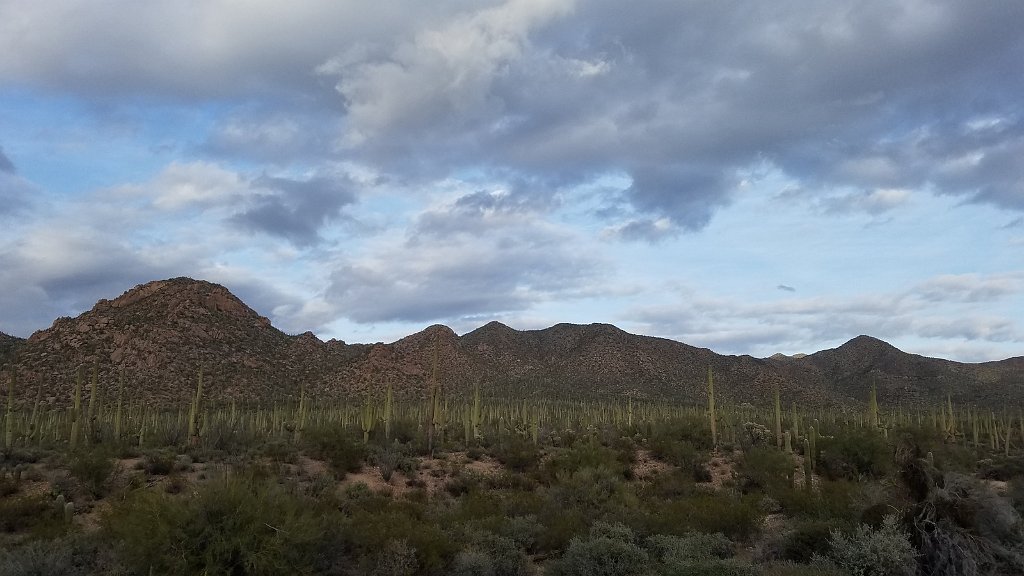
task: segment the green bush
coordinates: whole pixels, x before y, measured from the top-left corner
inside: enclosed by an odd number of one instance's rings
[[[589,536],[585,538],[573,538],[562,557],[551,565],[545,573],[556,576],[643,576],[649,574],[649,559],[646,551],[636,544],[632,531],[621,524],[614,525],[598,522],[591,528]]]
[[[101,448],[90,450],[84,450],[74,455],[69,465],[69,471],[89,492],[94,497],[99,498],[109,491],[115,476],[118,471],[116,463],[109,452]]]
[[[75,576],[88,574],[85,567],[76,565],[72,552],[72,548],[64,541],[56,540],[49,541],[36,539],[18,547],[0,548],[0,574],[7,576],[47,576],[54,575]]]
[[[369,572],[370,576],[411,576],[416,573],[418,565],[416,557],[416,550],[404,540],[393,539],[386,542],[376,555],[374,568]]]
[[[528,576],[531,572],[530,561],[521,547],[511,539],[485,532],[479,532],[469,535],[470,546],[458,554],[453,565],[452,572],[463,574],[487,574],[495,576]]]
[[[214,480],[199,487],[197,493],[186,501],[152,491],[138,491],[116,505],[102,521],[106,533],[119,544],[118,550],[125,563],[138,573],[183,574],[276,574],[301,572],[309,567],[318,541],[331,521],[331,515],[311,502],[284,491],[277,483],[253,478],[234,477]]]
[[[739,497],[725,493],[698,493],[684,498],[668,501],[651,501],[646,503],[648,508],[643,520],[648,527],[647,532],[657,534],[668,534],[681,536],[691,532],[721,533],[736,541],[745,541],[759,530],[764,515],[758,507],[758,498],[754,496]]]
[[[58,511],[53,500],[44,494],[9,497],[0,499],[0,532],[11,533],[31,531],[37,534],[54,536],[60,534],[63,530],[63,511]]]
[[[793,530],[784,536],[781,543],[779,556],[781,559],[805,564],[810,562],[815,556],[826,556],[830,549],[831,532],[835,525],[827,521],[812,520],[798,523]]]
[[[880,432],[867,428],[855,428],[846,430],[832,438],[820,437],[818,445],[820,450],[817,472],[831,479],[859,479],[863,477],[881,478],[891,473],[896,468],[892,448]]]
[[[901,531],[896,516],[888,516],[880,529],[876,530],[866,525],[862,525],[855,529],[852,534],[845,535],[834,529],[831,534],[829,558],[842,568],[848,571],[854,576],[912,576],[916,573],[915,551],[909,540],[908,535]]]
[[[351,517],[351,525],[356,528],[344,536],[357,555],[367,558],[374,558],[379,551],[381,543],[393,540],[406,542],[416,553],[418,571],[437,572],[451,563],[459,549],[449,533],[441,528],[437,521],[426,515],[425,506],[418,502],[366,499],[358,509],[354,510]]]
[[[802,564],[790,562],[771,562],[759,565],[757,572],[758,576],[848,576],[850,574],[829,561],[820,558],[809,564]]]
[[[491,448],[491,455],[505,467],[516,472],[524,472],[534,470],[540,463],[540,451],[533,443],[517,436],[513,436],[502,441]]]
[[[340,426],[333,427],[315,428],[306,432],[304,438],[310,456],[327,462],[339,477],[343,477],[350,472],[357,472],[362,466],[366,457],[366,448]]]
[[[726,559],[734,556],[734,544],[721,533],[704,533],[694,532],[681,536],[657,535],[647,538],[645,545],[654,560],[661,562],[675,562],[701,560]]]
[[[143,462],[143,468],[147,474],[164,476],[170,473],[174,470],[176,457],[173,451],[167,450],[151,450],[145,456]]]
[[[747,492],[760,490],[773,495],[791,486],[791,476],[794,471],[795,463],[792,456],[773,447],[755,446],[744,452],[738,471],[740,478],[740,486]]]
[[[578,509],[590,517],[597,517],[600,511],[636,506],[636,500],[631,486],[626,483],[618,471],[603,466],[595,468],[584,468],[569,472],[559,474],[556,484],[549,489],[549,493],[555,505],[561,509]]]

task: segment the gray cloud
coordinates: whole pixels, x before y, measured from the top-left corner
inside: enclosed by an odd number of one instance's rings
[[[1024,292],[1024,279],[1019,275],[1008,274],[997,276],[981,276],[973,274],[964,274],[960,275],[945,275],[934,278],[915,287],[907,295],[931,302],[993,302],[1013,294],[1018,294]]]
[[[239,14],[218,3],[178,10],[146,4],[108,9],[74,1],[57,10],[18,6],[18,18],[0,12],[0,55],[0,79],[103,99],[123,94],[154,94],[190,101],[262,94],[255,114],[241,107],[235,119],[217,128],[203,146],[209,153],[282,164],[324,154],[340,154],[402,178],[438,179],[466,170],[543,180],[556,187],[589,182],[606,174],[627,174],[633,183],[615,193],[629,210],[609,226],[623,229],[622,238],[652,239],[641,224],[665,219],[678,230],[698,230],[735,196],[739,173],[765,162],[815,194],[839,189],[872,191],[826,198],[822,206],[835,212],[865,211],[876,215],[895,206],[877,190],[929,189],[1012,210],[1024,210],[1024,108],[1020,103],[1024,41],[1018,30],[1024,6],[1012,1],[977,3],[953,0],[924,3],[872,0],[851,8],[842,2],[688,3],[652,0],[624,8],[621,2],[448,1],[422,6],[395,1],[376,3],[372,11],[357,2],[310,2],[285,12],[271,5]],[[217,32],[195,30],[197,21]],[[299,117],[282,112],[299,107]]]
[[[795,288],[791,286],[783,284],[776,285],[776,289],[787,292],[796,292]]]
[[[964,360],[993,360],[993,350],[1005,351],[1005,357],[1012,356],[1024,340],[1024,331],[1014,317],[999,316],[994,301],[1024,296],[1019,274],[997,276],[965,275],[935,277],[920,285],[887,293],[870,293],[855,297],[814,297],[792,298],[775,302],[753,303],[731,298],[710,297],[700,292],[689,290],[680,293],[676,302],[638,306],[624,314],[622,321],[635,324],[640,332],[673,338],[726,353],[747,353],[767,357],[776,352],[812,352],[829,343],[837,345],[859,334],[869,334],[892,342],[909,341],[914,343],[913,352],[940,354],[953,350]]]
[[[252,181],[253,195],[248,201],[251,206],[231,217],[231,222],[246,229],[266,233],[284,238],[299,246],[309,246],[319,242],[319,229],[341,218],[341,209],[357,201],[352,182],[330,178],[316,177],[306,180],[296,180],[264,175]]]
[[[0,173],[14,174],[16,170],[14,165],[10,159],[6,156],[2,147],[0,147]]]
[[[582,239],[550,225],[535,207],[514,194],[479,192],[465,195],[447,205],[421,213],[402,242],[387,241],[362,259],[343,257],[335,264],[326,298],[339,314],[359,323],[394,321],[424,322],[441,320],[451,322],[467,316],[525,310],[552,298],[570,299],[591,296],[597,292],[584,286],[598,286],[604,262],[594,252],[581,248]]]

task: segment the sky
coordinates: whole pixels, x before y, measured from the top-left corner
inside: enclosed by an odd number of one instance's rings
[[[914,353],[972,362],[1024,356],[1024,3],[1018,0],[710,1],[691,0],[403,0],[184,0],[176,2],[0,0],[0,331],[23,337],[149,280],[185,276],[221,283],[282,330],[354,342],[389,342],[439,322],[462,334],[495,319],[517,329],[539,329],[561,322],[614,324],[629,332],[670,338],[728,354],[811,353],[867,333]]]

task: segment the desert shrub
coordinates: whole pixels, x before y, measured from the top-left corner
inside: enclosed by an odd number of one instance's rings
[[[10,533],[28,531],[45,535],[57,535],[63,530],[63,511],[58,511],[52,499],[45,495],[37,494],[11,497],[0,499],[0,532]]]
[[[791,455],[773,448],[762,446],[755,446],[744,452],[739,468],[740,484],[744,491],[762,490],[773,494],[792,485],[790,477],[793,473],[795,464]]]
[[[647,502],[648,510],[642,520],[647,526],[646,532],[656,534],[668,534],[681,536],[690,532],[721,533],[734,540],[743,541],[758,531],[764,515],[758,508],[758,498],[754,496],[740,497],[726,493],[697,493],[690,496],[670,501],[655,501]]]
[[[692,560],[706,560],[731,558],[734,554],[734,545],[728,538],[719,533],[712,534],[695,532],[681,536],[659,535],[652,536],[646,539],[645,546],[654,560],[661,562]]]
[[[442,529],[437,522],[426,515],[422,503],[406,501],[400,502],[381,501],[374,499],[365,501],[369,505],[354,511],[350,522],[356,529],[344,535],[357,554],[365,558],[373,558],[378,553],[381,543],[393,540],[406,542],[416,553],[417,571],[436,572],[449,565],[459,550],[450,534]]]
[[[89,492],[94,497],[102,497],[110,488],[115,476],[118,471],[116,463],[109,452],[101,448],[89,450],[84,450],[74,455],[69,464],[69,471]]]
[[[209,573],[226,574],[275,574],[300,572],[308,567],[319,539],[331,521],[331,515],[311,502],[284,491],[275,482],[242,477],[215,479],[200,488],[191,499],[184,501],[156,492],[138,491],[116,505],[103,520],[104,532],[118,544],[118,552],[128,566],[140,573],[187,574]]]
[[[642,498],[667,499],[675,499],[692,495],[696,490],[694,476],[683,470],[672,470],[666,473],[657,475],[649,482],[640,487],[639,493]]]
[[[831,479],[858,479],[862,477],[882,478],[894,470],[894,462],[893,451],[884,437],[878,432],[869,428],[850,428],[833,437],[822,437],[819,441],[820,454],[818,458],[817,472]]]
[[[146,453],[143,462],[143,468],[148,474],[155,475],[166,475],[170,473],[174,470],[176,457],[173,451],[167,450],[153,450]]]
[[[1008,482],[1007,492],[1007,496],[1010,500],[1013,506],[1020,516],[1024,517],[1024,476],[1014,478],[1014,479]]]
[[[989,486],[972,477],[957,473],[949,473],[941,476],[922,461],[916,461],[918,472],[904,475],[917,479],[919,491],[924,485],[924,494],[912,512],[912,536],[921,554],[920,561],[923,572],[942,574],[952,573],[981,574],[1024,573],[1024,537],[1020,516],[1008,500],[995,494]]]
[[[556,576],[639,576],[649,574],[648,564],[649,560],[646,551],[636,544],[633,532],[621,524],[615,525],[598,522],[593,525],[587,538],[573,538],[561,558],[550,566],[546,573]]]
[[[808,563],[816,556],[826,556],[830,548],[831,532],[835,525],[827,521],[817,520],[798,522],[792,530],[784,534],[781,538],[777,558],[800,563]]]
[[[699,450],[706,451],[713,448],[709,427],[706,422],[706,418],[692,415],[684,415],[653,426],[649,440],[652,450],[655,444],[666,446],[675,443],[686,443]]]
[[[343,477],[346,473],[359,471],[366,457],[365,447],[359,443],[340,426],[317,428],[308,431],[303,435],[311,457],[326,461],[339,477]]]
[[[625,482],[619,472],[604,466],[593,468],[589,467],[559,474],[556,484],[550,488],[549,494],[557,506],[563,509],[577,509],[592,517],[596,516],[599,511],[634,506],[635,498],[631,486]]]
[[[834,529],[829,540],[830,547],[829,558],[854,576],[913,576],[916,570],[915,551],[908,538],[907,534],[902,531],[896,516],[888,516],[880,529],[876,530],[866,525],[861,525],[847,536]]]
[[[369,572],[370,576],[411,576],[416,573],[418,565],[416,557],[416,550],[404,540],[392,539],[386,542],[375,556],[374,568]]]
[[[529,491],[535,490],[538,484],[537,481],[523,474],[518,474],[507,471],[502,471],[497,474],[486,476],[481,480],[483,487],[488,490],[506,490]]]
[[[658,436],[650,440],[648,444],[653,455],[660,460],[686,470],[693,470],[698,467],[703,467],[707,461],[707,453],[700,451],[691,443],[687,441],[676,441],[664,436]]]
[[[478,488],[482,481],[482,476],[469,472],[463,472],[452,478],[445,483],[444,488],[446,492],[455,497],[462,496]]]
[[[564,550],[574,538],[586,533],[588,526],[587,518],[578,510],[561,510],[550,506],[542,511],[538,518],[543,529],[538,536],[537,549],[541,552],[552,552]]]
[[[369,460],[373,465],[377,466],[384,481],[389,483],[395,471],[405,469],[410,469],[413,465],[409,456],[404,452],[401,444],[396,443],[389,446],[375,446],[370,449]]]
[[[517,543],[510,539],[486,532],[476,532],[469,536],[470,545],[457,556],[453,567],[460,568],[461,573],[470,574],[490,574],[494,576],[528,576],[530,572],[530,561],[523,550]]]
[[[985,460],[979,462],[977,475],[981,478],[994,480],[1007,481],[1016,477],[1024,477],[1024,457],[1015,455],[1011,457],[1000,456]]]
[[[665,576],[687,576],[692,575],[705,576],[752,576],[754,572],[750,564],[731,559],[734,552],[733,543],[722,534],[689,533],[683,536],[656,535],[648,538],[645,543],[653,564],[653,573]]]
[[[603,469],[622,479],[630,478],[632,451],[622,452],[605,446],[580,443],[572,448],[561,450],[544,463],[542,476],[549,483],[561,476],[568,476],[583,469]]]
[[[461,551],[456,557],[451,568],[449,569],[448,574],[452,576],[494,576],[495,571],[492,559],[485,553],[474,549]]]
[[[804,518],[825,519],[835,522],[852,522],[858,519],[859,513],[857,502],[864,484],[847,480],[831,481],[823,478],[817,485],[817,490],[809,492],[801,487],[788,487],[775,490],[774,496],[788,515]]]
[[[86,567],[76,565],[71,546],[65,541],[57,540],[52,541],[37,539],[18,547],[0,548],[0,574],[7,576],[42,576],[59,575],[74,576],[87,574]]]
[[[809,564],[800,564],[787,561],[779,562],[770,562],[759,565],[757,572],[758,576],[849,576],[849,573],[845,571],[826,559],[819,558]]]
[[[746,562],[734,559],[726,560],[687,560],[668,562],[658,568],[657,575],[662,576],[756,576],[756,570],[754,566]]]
[[[491,448],[491,455],[508,469],[520,473],[535,469],[538,465],[540,460],[540,450],[532,443],[516,435],[502,440]]]

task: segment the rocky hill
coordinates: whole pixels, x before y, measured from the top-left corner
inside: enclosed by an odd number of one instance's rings
[[[206,397],[214,401],[269,402],[297,397],[301,387],[322,400],[376,394],[389,382],[399,395],[420,396],[427,387],[436,362],[440,382],[455,395],[479,385],[492,394],[527,394],[590,397],[632,396],[704,402],[708,366],[714,371],[718,396],[724,402],[768,403],[773,388],[778,386],[784,399],[810,405],[862,404],[872,383],[877,385],[883,403],[930,404],[951,391],[956,401],[999,405],[1024,399],[1024,357],[983,364],[965,364],[907,354],[879,340],[861,335],[840,347],[801,357],[775,356],[767,359],[723,355],[666,339],[633,335],[607,324],[577,325],[561,324],[542,330],[518,331],[494,321],[461,337],[445,326],[433,326],[390,344],[352,345],[339,341],[322,342],[310,333],[294,336],[284,334],[220,285],[178,277],[141,285],[112,300],[102,300],[78,318],[63,318],[26,340],[0,335],[0,365],[17,367],[19,375],[18,397],[25,401],[42,388],[42,396],[51,406],[68,404],[78,368],[95,369],[108,391],[122,373],[134,394],[164,405],[182,405],[193,391],[199,369],[203,368]]]

